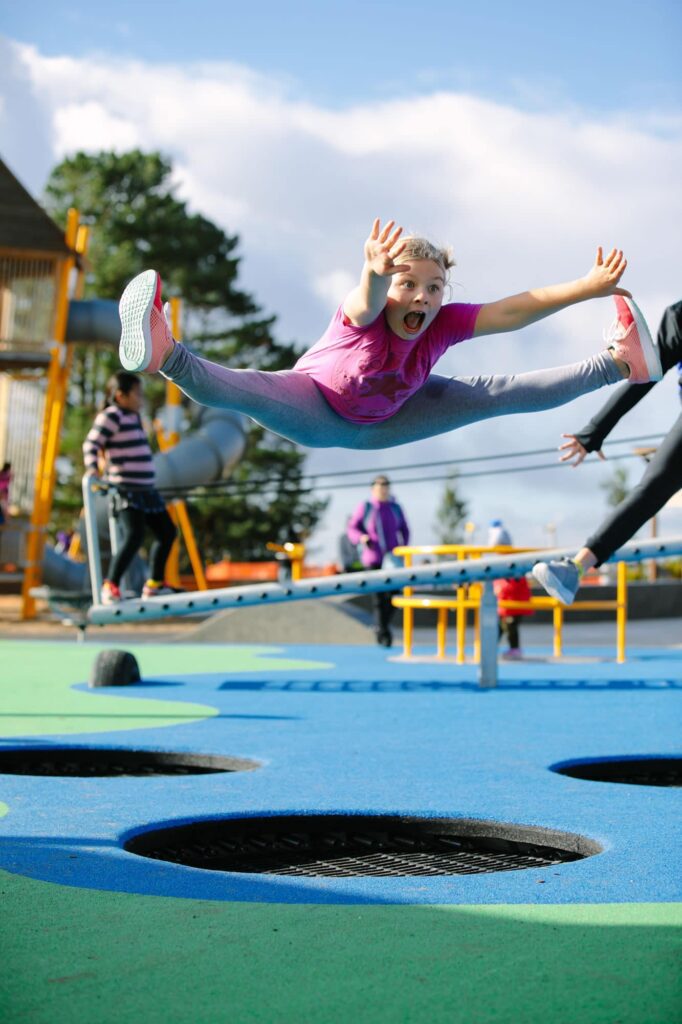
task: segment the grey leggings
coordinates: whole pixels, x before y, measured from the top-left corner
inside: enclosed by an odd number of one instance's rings
[[[608,350],[581,362],[561,367],[507,376],[448,378],[432,374],[421,389],[408,399],[394,416],[379,423],[359,424],[348,421],[334,412],[309,376],[297,370],[270,372],[247,369],[229,369],[196,356],[179,343],[164,366],[163,375],[177,384],[184,393],[199,404],[231,409],[247,415],[269,430],[303,446],[320,448],[335,447],[363,450],[383,449],[441,434],[481,420],[497,416],[538,411],[558,406],[605,385],[622,381],[622,375]]]

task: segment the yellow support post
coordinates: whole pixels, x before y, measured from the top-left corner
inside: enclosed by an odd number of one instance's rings
[[[473,660],[475,664],[479,664],[481,656],[480,621],[480,606],[482,595],[482,587],[478,584],[474,584],[470,587],[475,600],[474,615],[474,641]]]
[[[619,562],[617,566],[617,599],[616,612],[617,634],[617,663],[624,663],[626,660],[626,636],[627,614],[627,563],[623,562]]]
[[[47,530],[52,509],[57,461],[72,355],[71,347],[65,343],[68,314],[70,277],[76,262],[75,256],[79,242],[83,245],[83,253],[87,244],[87,233],[79,235],[79,217],[77,209],[69,209],[65,237],[66,244],[73,254],[62,260],[58,272],[55,315],[53,330],[55,344],[51,352],[41,438],[40,453],[35,477],[34,502],[27,539],[27,555],[22,587],[22,620],[33,619],[36,614],[36,603],[30,592],[41,582],[41,566]]]
[[[169,429],[164,435],[164,445],[162,450],[173,447],[180,441],[179,424],[179,416],[181,400],[181,391],[171,380],[166,382],[166,406],[169,422]],[[172,587],[180,587],[179,562],[179,537],[175,538],[165,566],[166,578]],[[179,298],[174,297],[170,300],[171,322],[171,328],[173,336],[177,341],[181,341],[181,302]],[[180,517],[177,511],[179,503],[173,502],[168,511],[176,526],[181,530]]]
[[[412,607],[405,607],[403,610],[403,657],[412,657],[413,641],[414,615]],[[404,565],[407,569],[412,566],[412,554],[409,552],[404,555]],[[402,596],[411,597],[413,593],[413,587],[404,587]]]
[[[558,658],[562,656],[563,623],[564,615],[563,607],[558,601],[553,608],[553,655]]]
[[[447,608],[438,608],[437,631],[437,657],[441,659],[445,659],[446,651],[447,613]]]

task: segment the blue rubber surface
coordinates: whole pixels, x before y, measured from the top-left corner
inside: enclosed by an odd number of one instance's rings
[[[548,770],[555,763],[583,758],[672,756],[681,752],[682,652],[632,651],[626,665],[589,661],[561,665],[532,662],[502,665],[498,690],[479,691],[474,667],[445,664],[405,664],[378,648],[287,646],[285,655],[317,663],[306,670],[268,669],[268,656],[283,654],[283,648],[264,648],[258,671],[230,673],[230,647],[224,647],[226,672],[147,679],[134,688],[87,691],[89,698],[168,699],[215,706],[218,716],[170,727],[26,739],[31,746],[88,746],[201,752],[251,758],[262,763],[256,771],[181,777],[65,779],[2,775],[0,796],[10,812],[0,819],[0,868],[40,879],[89,888],[202,899],[295,903],[485,904],[663,902],[680,899],[680,870],[676,847],[682,800],[679,789],[581,781]],[[203,819],[291,813],[395,814],[473,818],[544,827],[585,835],[603,845],[602,853],[584,860],[545,868],[467,876],[435,877],[306,879],[204,871],[138,857],[122,850],[123,839],[146,828]],[[196,647],[198,667],[205,648]],[[21,746],[14,738],[5,747]]]

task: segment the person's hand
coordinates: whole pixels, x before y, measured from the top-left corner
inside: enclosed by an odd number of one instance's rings
[[[594,265],[584,279],[591,297],[601,297],[611,295],[619,295],[631,297],[630,292],[618,286],[627,266],[627,262],[621,250],[613,249],[604,259],[602,247],[598,247]]]
[[[364,534],[360,537],[360,541],[363,545],[367,546],[370,542],[370,538],[368,534]]]
[[[377,276],[391,276],[397,273],[409,271],[409,264],[396,264],[395,261],[405,249],[406,242],[400,242],[399,239],[403,229],[399,226],[395,228],[395,223],[392,219],[382,229],[379,217],[374,222],[369,236],[364,245],[365,262],[368,269]]]
[[[566,453],[560,456],[560,462],[571,462],[574,468],[581,464],[588,453],[586,448],[574,435],[568,434],[562,434],[562,437],[567,438],[567,441],[559,446],[559,451]],[[606,461],[606,457],[601,449],[596,453],[602,461]]]

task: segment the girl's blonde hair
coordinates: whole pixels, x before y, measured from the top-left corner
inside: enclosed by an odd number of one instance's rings
[[[433,261],[442,268],[447,282],[449,276],[448,271],[455,263],[451,247],[438,247],[425,238],[416,236],[409,236],[401,241],[406,242],[406,247],[397,259],[398,263],[421,259]]]

